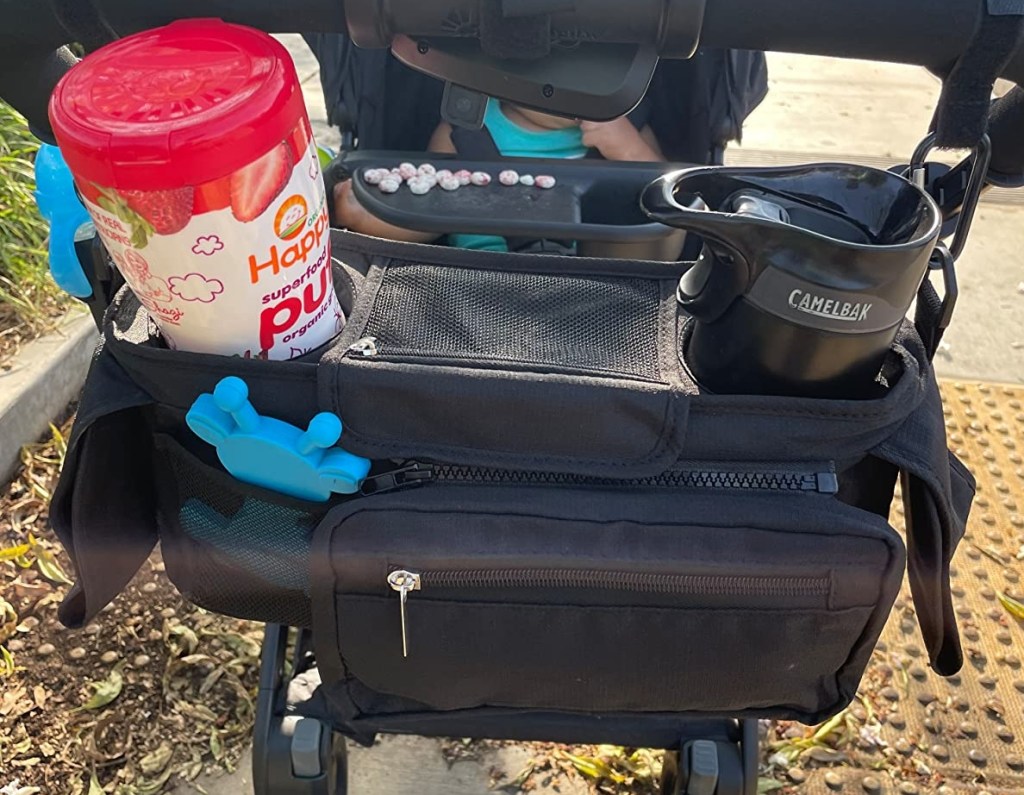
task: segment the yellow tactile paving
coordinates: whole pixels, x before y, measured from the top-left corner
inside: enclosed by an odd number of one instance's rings
[[[942,386],[949,444],[977,477],[979,488],[966,536],[955,557],[952,587],[967,661],[960,675],[943,680],[928,669],[908,587],[904,587],[863,682],[859,697],[828,744],[837,747],[816,749],[779,778],[788,782],[786,789],[806,795],[874,795],[881,793],[958,795],[962,793],[1024,794],[1024,622],[1013,617],[998,599],[1001,593],[1024,601],[1024,387],[946,381]],[[771,732],[770,740],[784,741],[787,730],[792,740],[803,736],[795,726],[782,725]],[[891,517],[895,526],[902,529],[902,507],[897,500]]]

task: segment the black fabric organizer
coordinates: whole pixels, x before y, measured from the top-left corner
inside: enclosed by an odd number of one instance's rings
[[[81,627],[124,587],[159,539],[170,577],[185,596],[208,609],[246,618],[311,628],[323,685],[314,707],[341,732],[362,739],[387,730],[468,736],[516,721],[518,735],[572,741],[586,722],[613,714],[632,742],[656,744],[682,716],[781,717],[813,722],[835,713],[851,700],[908,567],[916,608],[932,667],[950,676],[963,662],[949,592],[949,563],[966,526],[974,479],[947,450],[940,398],[927,351],[912,323],[901,330],[872,400],[840,401],[704,393],[689,375],[681,356],[689,320],[676,309],[675,289],[683,264],[490,254],[393,243],[335,232],[336,287],[349,320],[339,339],[297,361],[265,362],[168,350],[132,294],[122,290],[107,315],[52,508],[52,522],[74,561],[78,581],[62,606],[61,619]],[[223,472],[212,449],[189,432],[182,419],[193,400],[229,374],[244,378],[259,412],[303,426],[316,411],[335,411],[346,424],[341,446],[375,461],[364,493],[315,505],[241,483]],[[403,658],[399,595],[385,581],[398,568],[423,576],[406,604],[409,656]],[[907,543],[886,523],[897,477],[901,477],[907,520]]]

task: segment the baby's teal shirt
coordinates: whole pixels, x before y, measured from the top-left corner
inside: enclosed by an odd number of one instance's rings
[[[538,131],[524,129],[508,118],[503,111],[499,101],[491,98],[488,102],[484,118],[484,125],[501,154],[508,157],[528,157],[562,159],[578,159],[586,156],[589,150],[582,142],[582,132],[578,126],[552,130]],[[484,235],[450,234],[449,245],[464,249],[494,251],[508,251],[507,241],[503,237]]]

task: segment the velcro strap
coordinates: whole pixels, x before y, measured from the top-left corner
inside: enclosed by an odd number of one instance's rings
[[[993,85],[1005,68],[1024,37],[1024,0],[987,0],[979,6],[979,19],[972,40],[944,80],[936,118],[936,145],[941,148],[973,148],[986,132]]]

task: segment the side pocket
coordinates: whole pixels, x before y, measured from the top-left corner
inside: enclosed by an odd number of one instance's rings
[[[82,395],[63,467],[50,507],[50,522],[73,562],[77,580],[58,609],[59,621],[74,629],[89,622],[126,586],[153,549],[157,540],[152,470],[152,440],[144,412],[152,399],[132,382],[103,345],[96,351]]]
[[[195,604],[213,611],[243,618],[304,627],[310,626],[310,550],[313,531],[330,506],[302,501],[240,482],[218,468],[202,463],[169,435],[157,434],[155,438],[158,513],[161,543],[168,576],[183,595]]]

